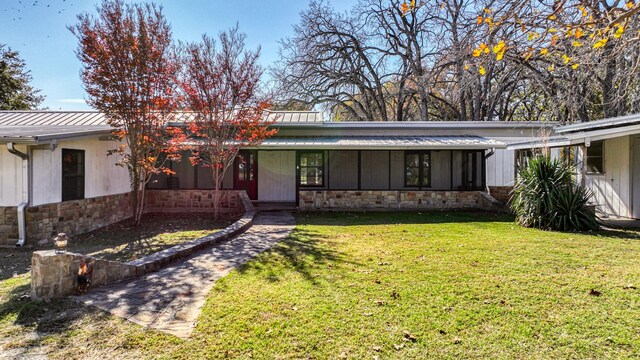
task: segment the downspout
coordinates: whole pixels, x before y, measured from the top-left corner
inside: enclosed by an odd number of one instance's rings
[[[26,154],[21,152],[16,149],[14,143],[9,142],[6,145],[7,150],[12,154],[22,158],[22,201],[18,206],[17,211],[18,223],[19,239],[15,246],[20,247],[24,246],[26,239],[26,210],[29,204],[30,199],[29,198],[30,177],[29,166],[29,156]]]
[[[487,167],[487,159],[494,155],[495,153],[495,148],[492,148],[489,152],[484,155],[484,164],[485,170]],[[485,192],[489,194],[490,193],[489,189],[488,180],[488,174],[486,170],[484,175],[485,177],[484,181],[485,183]]]

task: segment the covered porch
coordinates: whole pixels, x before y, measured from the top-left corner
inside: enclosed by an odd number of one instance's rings
[[[486,159],[493,154],[494,148],[504,148],[504,144],[494,140],[475,136],[333,136],[329,137],[277,137],[266,140],[259,148],[243,150],[231,169],[227,172],[223,185],[224,189],[245,190],[251,199],[258,203],[270,204],[269,207],[292,206],[305,210],[320,209],[391,209],[396,208],[411,209],[474,208],[481,207],[480,192],[486,191]],[[182,161],[171,165],[176,174],[159,176],[148,186],[152,189],[213,189],[208,169],[191,166],[187,159],[189,154],[184,152]]]

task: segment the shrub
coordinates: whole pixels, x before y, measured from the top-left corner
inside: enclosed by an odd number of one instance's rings
[[[538,155],[528,160],[526,164],[519,170],[510,203],[511,210],[515,213],[518,224],[527,227],[533,227],[547,230],[574,231],[597,230],[599,227],[594,210],[588,204],[592,194],[589,190],[576,184],[572,176],[573,172],[573,167],[557,159],[552,160],[549,156]]]

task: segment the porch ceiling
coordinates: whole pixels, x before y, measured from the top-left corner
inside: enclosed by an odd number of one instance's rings
[[[261,149],[301,149],[330,150],[334,149],[351,150],[360,150],[364,149],[375,150],[380,149],[391,150],[396,149],[400,150],[411,149],[478,149],[505,148],[506,144],[495,140],[477,136],[334,136],[330,137],[274,137],[266,140],[258,147]]]

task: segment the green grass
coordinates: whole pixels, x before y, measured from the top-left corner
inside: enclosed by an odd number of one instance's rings
[[[288,239],[219,281],[210,293],[192,337],[184,341],[95,311],[75,308],[69,300],[36,305],[19,297],[29,279],[20,277],[0,282],[0,339],[0,350],[44,352],[53,358],[88,356],[170,358],[373,358],[487,358],[628,358],[640,355],[640,290],[640,235],[635,232],[612,231],[587,234],[548,232],[517,227],[509,217],[478,213],[367,213],[359,214],[299,214],[297,227]]]

